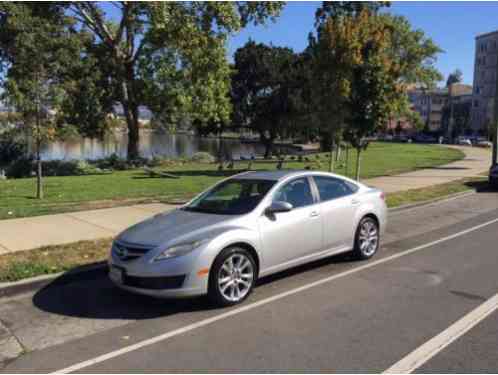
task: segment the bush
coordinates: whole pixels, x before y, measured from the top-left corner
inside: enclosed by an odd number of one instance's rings
[[[21,158],[16,160],[9,165],[6,170],[6,176],[9,178],[18,178],[31,177],[35,172],[34,164],[32,158]]]
[[[197,152],[189,159],[194,162],[205,163],[214,163],[216,158],[207,152]]]
[[[97,167],[103,169],[123,170],[130,169],[130,166],[126,160],[119,158],[119,156],[115,154],[113,154],[108,157],[98,160],[94,162]]]
[[[87,175],[108,173],[109,171],[94,166],[85,161],[70,160],[70,161],[56,160],[42,162],[42,176],[70,176]],[[24,158],[16,161],[8,167],[6,173],[8,178],[21,178],[30,177],[36,175],[36,162],[31,158]]]
[[[15,161],[24,157],[26,150],[26,145],[24,141],[19,140],[6,133],[3,134],[0,134],[0,166],[5,166],[10,164]]]

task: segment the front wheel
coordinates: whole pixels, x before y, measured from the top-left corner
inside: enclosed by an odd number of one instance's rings
[[[210,273],[209,288],[208,296],[215,304],[223,306],[229,306],[237,304],[243,301],[252,292],[256,279],[256,267],[255,262],[252,256],[247,250],[241,248],[233,247],[222,251],[215,260]]]
[[[380,241],[379,226],[376,220],[371,217],[364,217],[360,222],[357,229],[355,236],[355,240],[353,252],[358,259],[363,260],[368,259],[375,255],[378,250]]]

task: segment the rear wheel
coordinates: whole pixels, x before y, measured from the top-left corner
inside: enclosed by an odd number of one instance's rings
[[[363,260],[371,258],[378,251],[380,240],[379,227],[377,221],[371,217],[364,217],[360,222],[357,229],[355,236],[355,240],[353,252],[355,256],[359,259]]]
[[[210,272],[209,289],[208,297],[216,304],[223,306],[229,306],[237,304],[247,298],[252,291],[256,280],[256,264],[251,254],[246,249],[235,247],[224,249],[216,259]]]

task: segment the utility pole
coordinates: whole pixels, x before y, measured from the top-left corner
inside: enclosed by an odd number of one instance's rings
[[[43,199],[42,173],[41,148],[41,140],[40,117],[40,90],[39,77],[37,72],[36,77],[36,128],[36,148],[37,170],[37,196],[36,194],[37,199]]]
[[[494,125],[493,144],[492,162],[491,166],[498,164],[498,121],[495,121]]]

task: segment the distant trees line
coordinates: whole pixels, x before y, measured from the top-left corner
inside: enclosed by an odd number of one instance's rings
[[[342,140],[358,150],[358,174],[362,150],[368,146],[367,137],[385,124],[389,117],[409,114],[406,88],[413,84],[431,88],[441,77],[434,65],[439,49],[421,30],[414,30],[405,18],[381,11],[389,2],[323,2],[316,12],[315,29],[308,35],[308,47],[299,54],[288,48],[249,42],[235,52],[233,64],[227,61],[226,46],[228,37],[251,23],[260,24],[276,18],[284,6],[282,2],[127,2],[0,3],[0,65],[4,100],[19,112],[37,140],[48,139],[55,128],[73,125],[83,135],[100,136],[107,125],[107,116],[118,102],[122,106],[128,130],[128,159],[139,158],[139,106],[146,106],[153,112],[154,120],[173,125],[186,118],[202,133],[219,132],[229,127],[250,129],[259,134],[268,156],[277,137],[297,137],[322,141],[323,146],[332,151]],[[46,116],[45,108],[56,108],[57,116]]]

